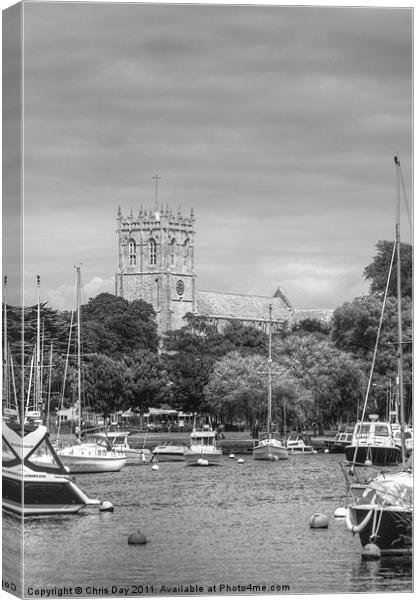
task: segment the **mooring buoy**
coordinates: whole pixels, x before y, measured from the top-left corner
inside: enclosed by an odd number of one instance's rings
[[[345,507],[341,506],[335,510],[334,517],[337,518],[345,518],[347,514],[347,510]]]
[[[104,501],[100,504],[99,511],[104,512],[112,512],[114,511],[114,507],[112,503],[108,501]]]
[[[207,466],[209,465],[209,461],[206,459],[200,457],[200,458],[197,459],[197,464],[200,466]]]
[[[329,453],[329,449],[327,448],[325,448],[324,453],[327,454]]]
[[[323,514],[317,513],[310,518],[310,528],[328,528],[329,524],[327,516]]]
[[[381,558],[381,550],[376,544],[370,543],[364,546],[362,550],[362,558],[366,560],[377,560]]]
[[[245,462],[243,458],[239,458],[237,461],[238,464],[243,464]]]
[[[234,459],[235,458],[235,454],[233,453],[232,452],[229,456],[230,459]]]
[[[154,471],[155,471],[159,470],[159,466],[156,464],[152,464],[154,465],[150,468]]]
[[[372,466],[372,461],[368,459],[367,460],[366,459],[364,463],[365,465],[366,466]]]
[[[147,542],[146,536],[138,529],[137,530],[131,533],[128,538],[128,544],[146,544]]]

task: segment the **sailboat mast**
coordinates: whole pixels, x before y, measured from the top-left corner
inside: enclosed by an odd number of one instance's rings
[[[34,410],[37,411],[40,409],[41,399],[41,345],[40,322],[40,277],[41,276],[37,275],[37,327],[36,350],[36,369],[35,392],[35,403]]]
[[[401,291],[401,259],[400,236],[400,168],[401,170],[400,161],[396,155],[394,159],[397,171],[397,192],[396,225],[397,274],[397,302],[398,324],[398,375],[399,383],[398,387],[399,391],[400,418],[401,432],[401,440],[402,462],[405,463],[405,434],[404,430],[405,426],[404,407],[403,378],[403,359],[402,336],[402,324]]]
[[[80,316],[81,308],[81,282],[80,267],[76,267],[77,277],[77,282],[76,286],[77,292],[77,353],[78,375],[78,417],[79,437],[81,434],[81,412],[82,408],[81,403],[81,314]]]
[[[7,317],[7,276],[4,276],[3,299],[3,306],[4,310],[3,321],[3,378],[4,392],[5,406],[9,408],[9,393],[8,370],[8,350]]]
[[[268,418],[267,429],[268,435],[270,432],[271,423],[272,417],[272,305],[269,305],[269,316],[268,333],[269,337],[268,346]]]

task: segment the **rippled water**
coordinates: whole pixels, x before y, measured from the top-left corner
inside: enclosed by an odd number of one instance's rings
[[[113,513],[100,512],[95,507],[74,516],[25,520],[25,592],[32,588],[70,587],[81,586],[84,596],[90,595],[92,586],[102,595],[112,594],[112,587],[128,587],[131,596],[137,586],[149,586],[149,592],[159,593],[162,586],[194,585],[219,590],[219,585],[240,586],[279,586],[280,593],[412,591],[412,566],[409,558],[383,557],[379,562],[366,562],[361,559],[359,539],[346,530],[344,521],[333,518],[334,512],[345,496],[345,483],[339,464],[341,456],[320,454],[271,463],[245,458],[244,465],[224,456],[221,466],[211,468],[187,467],[181,463],[161,463],[159,471],[153,471],[149,465],[128,467],[115,474],[79,475],[76,482],[91,496],[110,501],[116,506]],[[309,529],[309,519],[316,511],[329,515],[329,529]],[[138,528],[146,534],[148,544],[138,546],[126,544],[129,534]],[[17,526],[11,517],[4,520],[4,535]]]

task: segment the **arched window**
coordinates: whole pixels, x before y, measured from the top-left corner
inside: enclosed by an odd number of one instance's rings
[[[136,265],[136,244],[134,240],[129,240],[128,248],[129,252],[129,265]]]
[[[189,241],[190,240],[186,239],[183,245],[183,262],[184,266],[187,266],[188,253],[189,245]]]
[[[173,266],[175,265],[175,252],[176,240],[177,239],[173,238],[170,243],[170,265]]]
[[[151,238],[149,243],[149,247],[150,265],[156,265],[157,263],[157,245],[155,239]]]

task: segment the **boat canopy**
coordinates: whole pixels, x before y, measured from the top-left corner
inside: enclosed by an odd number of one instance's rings
[[[35,471],[66,474],[67,472],[63,464],[52,446],[48,436],[47,428],[43,424],[32,430],[24,429],[19,425],[14,429],[3,423],[2,432],[2,465],[10,467],[22,464]]]

